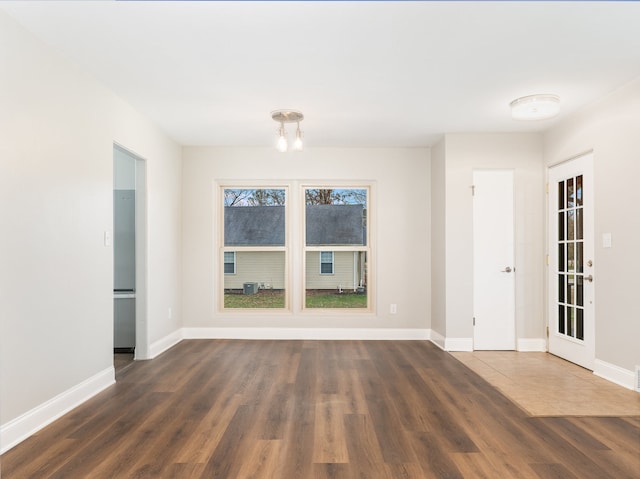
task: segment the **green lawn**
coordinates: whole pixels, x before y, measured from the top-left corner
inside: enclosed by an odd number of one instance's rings
[[[306,308],[367,308],[367,298],[366,294],[338,294],[331,292],[333,293],[315,293],[306,295]]]
[[[261,290],[257,294],[247,295],[239,293],[224,293],[224,307],[232,309],[264,309],[285,308],[285,300],[284,291],[266,290]],[[367,308],[367,298],[366,294],[349,294],[323,293],[314,292],[306,294],[306,308],[338,309],[345,308]]]
[[[224,298],[224,308],[285,308],[285,298],[284,291],[276,290],[262,290],[255,294],[247,295],[235,293],[225,293]]]

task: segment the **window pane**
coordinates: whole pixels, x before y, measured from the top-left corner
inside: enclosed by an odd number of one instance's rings
[[[564,303],[565,299],[565,275],[558,275],[558,302],[563,303]]]
[[[285,189],[224,189],[224,246],[285,246]]]
[[[365,246],[367,239],[367,189],[305,189],[305,196],[306,246],[340,245],[346,246],[351,245]]]
[[[305,282],[305,308],[367,308],[367,260],[366,253],[362,251],[335,251],[332,255],[328,252],[307,251],[305,262],[306,273]],[[320,257],[327,258],[326,252],[333,258],[333,274],[324,274],[322,269],[326,263],[320,262]],[[320,272],[318,268],[319,262],[321,266]]]
[[[558,245],[558,267],[559,271],[563,272],[566,271],[565,256],[565,244],[562,243]]]
[[[236,275],[224,276],[224,308],[285,308],[285,251],[236,251]]]
[[[564,197],[565,186],[564,181],[560,181],[558,184],[558,209],[561,210],[565,208]]]

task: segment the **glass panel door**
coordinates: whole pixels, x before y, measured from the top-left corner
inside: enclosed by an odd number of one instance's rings
[[[595,290],[594,272],[593,191],[593,154],[588,154],[549,169],[549,352],[589,369],[593,369],[595,337],[593,297]]]

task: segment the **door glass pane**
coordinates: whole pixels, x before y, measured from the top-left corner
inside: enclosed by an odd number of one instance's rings
[[[565,275],[560,274],[562,275],[558,275],[558,300],[560,303],[564,303],[565,299]]]
[[[558,209],[561,210],[565,208],[564,195],[565,188],[565,184],[563,180],[558,183]]]
[[[559,244],[558,247],[558,256],[559,254],[558,261],[559,271],[562,272],[566,271],[565,256],[565,244]]]
[[[572,241],[575,237],[575,233],[574,235],[575,229],[574,219],[575,217],[575,211],[573,210],[569,210],[571,211],[567,211],[567,239]]]
[[[583,244],[583,242],[576,243],[576,270],[578,273],[582,273],[584,268],[583,267]]]
[[[576,326],[576,338],[580,340],[584,340],[584,317],[583,313],[584,313],[583,309],[578,309],[577,311]]]
[[[561,211],[558,215],[558,239],[561,241],[565,239],[565,213]]]
[[[583,179],[582,175],[576,177],[576,202],[577,206],[582,206],[582,179]]]
[[[564,334],[566,329],[565,328],[565,309],[564,305],[559,305],[558,308],[558,332],[562,334]]]
[[[575,275],[567,275],[567,299],[566,303],[569,304],[575,304]]]
[[[583,237],[583,210],[582,208],[578,208],[575,213],[576,213],[576,229],[575,238],[579,240],[584,238]]]
[[[567,317],[566,334],[569,336],[575,336],[575,308],[573,307],[567,307]]]
[[[574,182],[573,178],[569,178],[566,182],[567,186],[566,190],[567,192],[567,201],[566,206],[567,208],[571,208],[575,206],[574,189]]]
[[[567,266],[566,270],[569,271],[575,271],[574,245],[574,243],[571,243],[567,244],[567,259],[566,266]]]
[[[583,284],[583,277],[581,276],[576,276],[577,283],[576,288],[577,299],[576,303],[579,307],[584,305]]]

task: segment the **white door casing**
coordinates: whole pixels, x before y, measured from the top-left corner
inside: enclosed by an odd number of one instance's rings
[[[549,352],[593,371],[595,355],[595,334],[594,297],[595,283],[594,246],[594,215],[593,154],[591,153],[549,168],[548,222],[549,226],[548,250],[549,254],[548,282],[549,286]]]
[[[473,174],[473,226],[474,350],[514,350],[516,342],[515,335],[515,275],[514,252],[514,170],[476,170]]]

